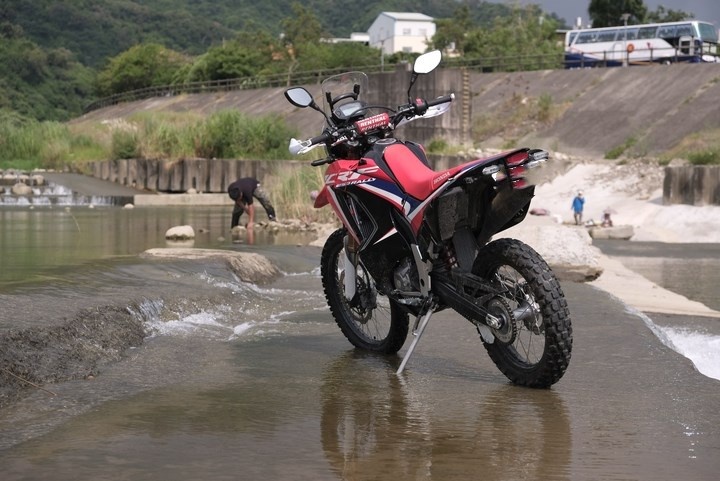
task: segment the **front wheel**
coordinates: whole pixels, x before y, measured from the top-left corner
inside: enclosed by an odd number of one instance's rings
[[[490,357],[503,374],[515,384],[539,388],[549,387],[562,377],[569,363],[572,346],[572,329],[570,316],[564,294],[556,277],[542,257],[530,247],[516,239],[499,239],[488,244],[480,250],[472,272],[490,281],[502,293],[490,300],[486,306],[488,312],[501,322],[501,327],[494,331],[495,337],[494,342],[484,344]]]
[[[394,354],[403,346],[408,333],[408,317],[395,303],[377,291],[373,279],[359,262],[356,271],[356,294],[350,301],[345,297],[344,282],[344,239],[348,232],[344,229],[338,229],[328,237],[321,254],[321,275],[325,295],[333,317],[347,339],[357,348],[381,353]]]

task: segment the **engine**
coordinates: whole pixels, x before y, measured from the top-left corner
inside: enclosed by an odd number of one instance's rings
[[[418,274],[414,264],[411,258],[405,257],[400,262],[393,272],[393,284],[396,290],[403,292],[416,292],[420,291]]]

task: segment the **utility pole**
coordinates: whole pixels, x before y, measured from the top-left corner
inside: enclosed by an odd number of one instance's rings
[[[629,54],[627,50],[627,24],[630,14],[628,13],[623,13],[620,18],[624,24],[624,37],[623,48],[624,52],[623,53],[623,65],[624,67],[628,66],[629,62]]]

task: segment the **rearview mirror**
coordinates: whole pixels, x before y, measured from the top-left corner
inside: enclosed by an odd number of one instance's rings
[[[314,105],[314,100],[312,96],[305,88],[301,87],[295,87],[289,89],[285,91],[285,95],[290,103],[297,107],[304,108]]]
[[[416,59],[413,67],[413,71],[418,74],[425,74],[429,73],[435,69],[440,63],[442,55],[439,50],[435,50],[421,55]]]

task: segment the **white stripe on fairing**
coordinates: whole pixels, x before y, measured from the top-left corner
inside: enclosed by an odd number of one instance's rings
[[[402,198],[394,194],[388,192],[384,190],[373,186],[368,184],[359,184],[359,187],[363,189],[373,193],[391,202],[395,203],[398,207],[402,207],[403,202]]]
[[[412,224],[413,219],[417,216],[417,214],[423,211],[426,205],[436,198],[444,189],[445,185],[450,181],[443,183],[442,188],[438,189],[425,200],[416,207],[410,215],[407,216]]]
[[[387,232],[384,236],[377,241],[376,242],[375,244],[377,244],[390,237],[396,233],[397,232],[396,228],[393,228]]]
[[[335,210],[341,218],[341,222],[346,228],[350,230],[350,224],[343,211],[339,206],[339,202],[335,194],[332,189],[328,189],[328,192],[332,199],[332,203],[336,208]]]

